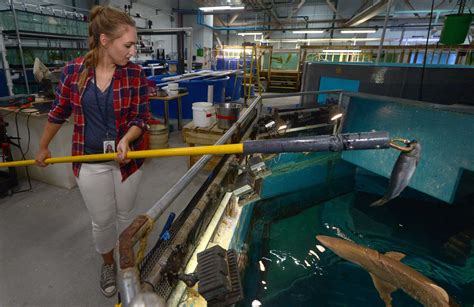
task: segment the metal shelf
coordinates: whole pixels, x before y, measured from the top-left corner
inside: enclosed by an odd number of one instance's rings
[[[58,39],[65,40],[87,40],[88,38],[84,36],[76,36],[60,34],[47,33],[43,32],[19,31],[20,37],[39,38],[37,37],[44,38]],[[3,31],[7,36],[12,37],[17,37],[16,32],[15,30],[6,30],[8,31]]]

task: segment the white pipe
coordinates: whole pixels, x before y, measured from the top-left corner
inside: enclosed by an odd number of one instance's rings
[[[192,58],[193,36],[193,32],[191,31],[187,32],[186,32],[188,40],[187,55],[187,68],[188,73],[191,73],[192,71]]]
[[[207,100],[208,102],[213,104],[213,95],[214,87],[213,85],[209,85],[208,88],[208,96]]]

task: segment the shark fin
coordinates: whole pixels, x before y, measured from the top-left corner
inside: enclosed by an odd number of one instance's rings
[[[379,278],[375,275],[371,273],[369,273],[371,277],[375,287],[378,292],[380,297],[384,302],[386,306],[387,307],[391,307],[392,305],[392,300],[391,293],[397,290],[398,288],[391,284]]]
[[[449,303],[450,299],[448,293],[442,288],[434,284],[429,284],[434,290],[440,294],[445,301],[445,302]]]
[[[374,202],[369,206],[373,207],[376,207],[381,206],[388,202],[389,200],[384,197]]]
[[[399,261],[405,257],[406,255],[402,253],[393,251],[388,251],[390,252],[386,252],[385,255],[386,256],[395,260]]]

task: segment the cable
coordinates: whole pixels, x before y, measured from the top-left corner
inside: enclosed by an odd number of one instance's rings
[[[425,71],[426,64],[427,58],[427,54],[429,41],[433,16],[434,8],[434,0],[432,0],[431,8],[430,13],[430,18],[429,23],[428,30],[425,47],[422,70],[421,74],[419,90],[419,95],[418,100],[422,101],[423,97],[423,87]]]

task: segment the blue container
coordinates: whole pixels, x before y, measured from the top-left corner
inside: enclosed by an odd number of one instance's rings
[[[235,101],[240,99],[241,95],[242,84],[243,78],[243,74],[241,73],[233,73],[235,74],[231,74],[226,86],[226,92],[225,90],[226,96],[226,100],[228,100]]]
[[[192,103],[197,102],[207,102],[208,94],[208,85],[214,85],[213,98],[213,103],[220,103],[225,101],[225,93],[226,85],[230,77],[221,77],[223,78],[209,80],[197,79],[180,81],[178,86],[187,88],[189,93],[188,95],[182,98],[182,113],[183,119],[192,119]],[[176,117],[177,112],[177,108],[176,104],[170,104],[170,117]]]
[[[217,58],[216,69],[217,70],[237,70],[240,60],[238,59],[231,59]]]
[[[253,84],[249,85],[248,84],[246,89],[243,88],[245,87],[244,84],[241,84],[241,97],[244,98],[245,98],[246,95],[248,95],[249,87],[250,89],[250,97],[255,97],[255,86]]]

